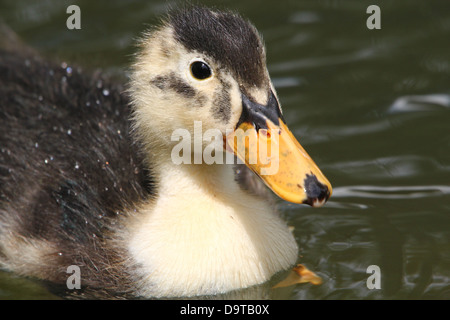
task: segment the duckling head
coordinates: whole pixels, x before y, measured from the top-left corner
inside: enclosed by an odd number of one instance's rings
[[[220,133],[221,137],[214,140],[201,139],[202,149],[214,143],[216,152],[228,151],[233,153],[261,178],[277,195],[288,201],[316,206],[322,205],[331,195],[331,185],[290,131],[286,125],[278,99],[266,66],[266,53],[262,39],[253,25],[235,13],[215,11],[200,7],[179,10],[169,14],[160,27],[146,33],[140,43],[141,48],[131,72],[130,92],[133,108],[134,132],[151,154],[156,152],[169,160],[170,152],[179,141],[172,136],[178,129],[186,130],[191,137],[198,133],[195,124],[201,123],[201,133],[205,134],[209,129]],[[262,147],[261,141],[270,145],[271,155],[253,158],[250,154],[256,144]]]

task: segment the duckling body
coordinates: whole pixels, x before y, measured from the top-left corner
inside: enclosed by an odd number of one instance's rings
[[[66,64],[53,64],[34,55],[7,51],[0,51],[0,265],[20,274],[65,284],[68,276],[67,266],[80,266],[83,286],[148,297],[190,296],[221,293],[265,282],[274,274],[294,264],[297,258],[297,245],[285,222],[277,215],[270,201],[237,177],[232,164],[175,164],[170,157],[175,143],[170,134],[180,127],[192,132],[195,119],[202,122],[205,129],[224,129],[253,121],[242,118],[254,109],[275,108],[266,116],[276,123],[281,112],[265,66],[264,46],[253,26],[235,14],[215,12],[201,7],[171,15],[164,25],[146,35],[132,70],[128,89],[97,74],[87,74]],[[305,195],[304,204],[326,201],[331,191],[323,185],[321,175],[309,170],[304,187],[297,184]],[[310,191],[312,176],[317,182]],[[225,148],[221,138],[216,145]],[[291,195],[281,187],[281,194]]]
[[[126,96],[122,95],[123,88],[98,75],[86,75],[75,68],[69,72],[69,66],[49,63],[36,56],[22,56],[16,52],[2,52],[0,60],[1,109],[0,142],[0,242],[2,266],[22,274],[64,283],[67,276],[66,270],[69,265],[82,265],[83,278],[86,284],[109,287],[107,273],[97,271],[114,264],[116,252],[105,249],[106,231],[111,229],[116,221],[154,190],[135,144],[129,134],[129,108]]]

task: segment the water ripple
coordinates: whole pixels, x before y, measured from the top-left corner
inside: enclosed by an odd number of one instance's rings
[[[450,194],[450,186],[441,185],[423,186],[382,186],[360,185],[350,186],[338,187],[333,189],[333,197],[336,198],[355,197],[366,198],[393,199],[413,199],[442,196]]]
[[[414,112],[421,111],[431,111],[440,110],[443,108],[450,108],[450,95],[442,94],[430,94],[428,95],[417,95],[405,96],[397,98],[392,105],[388,108],[388,113]]]
[[[306,136],[309,137],[308,143],[317,143],[330,141],[330,135],[335,142],[338,139],[342,139],[353,136],[359,136],[363,134],[369,134],[386,131],[388,129],[393,126],[392,125],[388,118],[383,120],[370,123],[359,124],[340,126],[326,125],[328,126],[315,126],[314,128],[310,128],[306,126],[301,126],[303,127],[293,129],[295,135],[302,137]]]
[[[339,65],[357,61],[364,60],[375,57],[377,54],[379,52],[371,48],[365,48],[346,54],[329,56],[323,57],[319,57],[300,59],[293,60],[279,63],[271,64],[270,69],[273,72],[282,72],[296,70],[300,70],[319,67],[325,67]]]
[[[423,175],[425,171],[429,173],[442,172],[450,172],[450,166],[436,160],[427,156],[407,155],[402,156],[382,157],[371,159],[365,159],[341,162],[330,165],[328,167],[345,174],[363,176],[367,178],[374,178],[378,179],[382,178],[403,177],[410,177]]]

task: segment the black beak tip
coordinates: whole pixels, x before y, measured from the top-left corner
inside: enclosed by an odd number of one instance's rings
[[[302,203],[315,207],[321,206],[329,199],[330,195],[330,191],[328,187],[319,182],[317,178],[314,174],[308,175],[307,173],[304,183],[307,199]]]

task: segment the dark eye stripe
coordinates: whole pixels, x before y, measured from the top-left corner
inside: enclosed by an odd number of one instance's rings
[[[196,90],[183,80],[175,75],[177,74],[173,73],[173,72],[167,75],[158,76],[150,81],[151,84],[154,85],[160,89],[163,90],[171,89],[180,94],[188,98],[192,98],[196,96]]]

